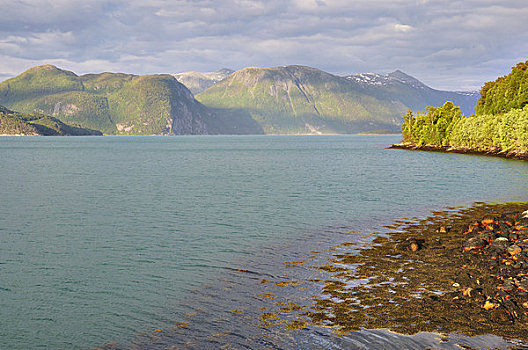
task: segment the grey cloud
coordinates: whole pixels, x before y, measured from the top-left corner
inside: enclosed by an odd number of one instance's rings
[[[212,71],[224,66],[236,69],[248,66],[273,66],[291,64],[306,64],[337,74],[371,71],[383,73],[397,69],[402,69],[436,88],[455,89],[477,89],[485,81],[507,73],[510,67],[520,60],[525,60],[528,47],[528,5],[525,0],[502,2],[483,0],[454,1],[450,0],[354,0],[233,0],[123,1],[93,0],[89,2],[77,0],[38,0],[12,1],[0,0],[0,78],[14,75],[34,64],[54,63],[78,73],[105,71],[122,71],[140,74],[147,73],[178,72],[187,70]]]

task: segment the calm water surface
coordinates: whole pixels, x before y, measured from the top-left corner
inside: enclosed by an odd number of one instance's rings
[[[115,341],[124,346],[136,341],[139,333],[172,327],[188,313],[206,307],[219,315],[230,307],[228,298],[207,298],[209,287],[228,277],[239,302],[245,298],[249,305],[256,290],[237,280],[237,270],[250,268],[258,280],[269,272],[270,267],[317,248],[311,245],[336,242],[351,229],[366,229],[397,218],[427,214],[428,210],[454,205],[468,205],[475,201],[527,200],[528,162],[465,155],[388,150],[386,146],[400,140],[400,136],[223,136],[179,137],[112,137],[0,138],[0,349],[85,349]],[[195,331],[206,333],[211,330],[202,328]]]

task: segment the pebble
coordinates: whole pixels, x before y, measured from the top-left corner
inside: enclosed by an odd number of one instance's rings
[[[515,244],[513,244],[507,248],[508,253],[510,253],[512,255],[516,255],[521,253],[522,252],[522,248]]]
[[[504,250],[509,246],[509,242],[508,238],[504,237],[498,237],[500,238],[496,238],[491,244],[492,248],[500,250]]]
[[[479,249],[484,248],[487,244],[487,242],[481,238],[479,237],[471,237],[473,238],[469,238],[464,244],[464,251],[468,251],[474,249]]]
[[[486,310],[489,310],[494,309],[499,307],[500,305],[496,300],[492,299],[488,299],[482,307],[483,308]]]
[[[523,278],[523,279],[517,282],[517,287],[519,291],[524,292],[528,292],[528,278]]]

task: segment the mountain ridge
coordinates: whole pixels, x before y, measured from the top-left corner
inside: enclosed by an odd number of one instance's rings
[[[25,114],[13,111],[3,106],[0,106],[0,135],[7,136],[75,136],[102,135],[100,131],[83,128],[73,125],[66,124],[56,118],[39,114]]]
[[[214,85],[228,76],[235,71],[227,68],[223,68],[215,72],[198,72],[192,71],[172,74],[179,82],[183,84],[194,94],[199,93]]]
[[[407,109],[424,110],[429,104],[440,105],[451,99],[465,106],[467,111],[473,108],[476,103],[476,96],[436,90],[428,87],[416,79],[400,71],[396,71],[386,76],[373,73],[366,73],[342,77],[311,67],[296,65],[273,67],[247,67],[233,73],[210,88],[195,96],[202,103],[210,108],[221,108],[225,111],[233,110],[247,114],[261,125],[266,133],[352,133],[380,129],[398,130]]]
[[[474,93],[447,92],[433,89],[398,69],[390,74],[362,73],[342,77],[311,67],[296,65],[273,67],[247,67],[234,72],[225,68],[216,72],[195,74],[208,74],[214,84],[206,90],[195,95],[171,74],[141,75],[107,72],[81,75],[50,65],[41,65],[29,69],[17,76],[0,83],[0,103],[12,109],[26,113],[41,113],[81,127],[100,130],[105,134],[124,135],[235,134],[288,134],[353,133],[384,129],[391,131],[399,130],[403,116],[409,108],[414,111],[423,110],[429,105],[442,105],[447,99],[469,110],[477,103]]]
[[[87,128],[100,130],[106,134],[126,135],[131,134],[158,134],[165,135],[218,133],[215,129],[215,117],[209,110],[196,101],[190,91],[169,74],[153,75],[138,75],[106,72],[98,74],[87,74],[79,76],[72,72],[58,68],[52,65],[41,65],[29,69],[17,76],[0,83],[0,103],[12,109],[27,113],[38,113],[47,114],[68,123],[75,123]]]

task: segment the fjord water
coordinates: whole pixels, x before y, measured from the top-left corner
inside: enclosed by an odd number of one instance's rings
[[[428,214],[428,210],[483,201],[526,200],[528,163],[497,158],[384,149],[387,145],[401,140],[399,135],[351,136],[254,136],[114,137],[0,138],[0,349],[86,349],[116,340],[121,344],[133,342],[138,333],[171,326],[186,313],[199,308],[200,299],[191,296],[226,273],[244,267],[243,262],[264,249],[269,260],[288,258],[288,250],[279,248],[295,242],[296,253],[319,248],[303,242],[323,231],[331,241],[331,227],[351,228],[374,226],[402,217]],[[221,298],[213,308],[221,310],[224,306]],[[258,275],[258,265],[252,270]],[[240,291],[249,294],[259,291]]]

